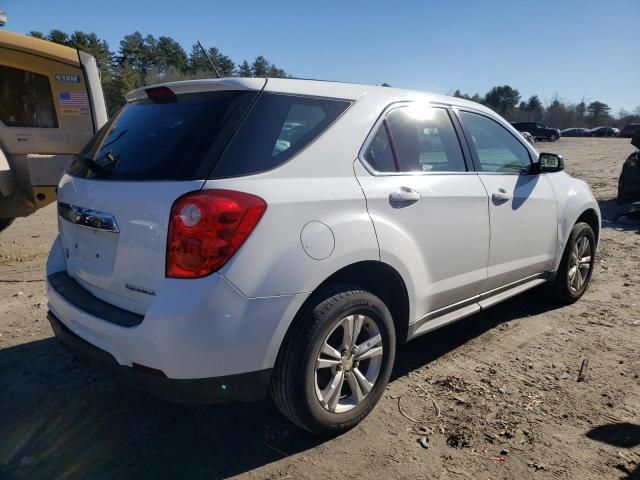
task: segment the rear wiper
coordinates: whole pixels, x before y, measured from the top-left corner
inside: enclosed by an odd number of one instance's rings
[[[94,159],[80,153],[76,154],[75,157],[85,166],[94,173],[100,175],[105,175],[108,173],[107,169],[112,170],[117,162],[119,157],[118,155],[114,155],[110,148],[106,155],[94,160]],[[103,145],[100,149],[101,150],[117,141],[129,131],[126,129],[121,132],[113,139]],[[104,165],[99,164],[105,159],[108,163]]]
[[[94,161],[97,167],[101,169],[103,174],[107,174],[111,172],[115,167],[119,159],[120,155],[114,155],[110,148],[107,153],[98,159]]]
[[[96,161],[89,157],[81,154],[76,154],[75,157],[84,165],[93,172],[97,174],[104,174],[104,168],[98,165]]]

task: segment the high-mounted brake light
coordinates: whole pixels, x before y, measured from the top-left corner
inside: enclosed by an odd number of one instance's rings
[[[169,226],[166,261],[166,276],[173,278],[197,278],[206,276],[218,270],[233,256],[246,240],[259,222],[266,209],[266,202],[259,197],[246,193],[227,190],[204,190],[189,193],[177,199],[172,206]]]
[[[176,102],[177,98],[174,92],[170,88],[163,86],[159,87],[153,87],[145,89],[148,98],[154,102],[159,103]]]

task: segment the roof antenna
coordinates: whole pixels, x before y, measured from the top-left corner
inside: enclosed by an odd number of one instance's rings
[[[217,78],[221,78],[219,73],[212,60],[207,52],[202,45],[198,39],[197,43],[213,69],[215,73]]]

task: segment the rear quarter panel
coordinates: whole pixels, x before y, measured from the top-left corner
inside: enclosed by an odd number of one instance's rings
[[[374,228],[366,209],[365,197],[354,175],[353,163],[370,129],[387,102],[385,98],[365,96],[356,101],[317,139],[288,161],[273,170],[243,177],[207,181],[204,188],[226,188],[258,195],[267,202],[267,211],[244,245],[220,272],[247,297],[254,297],[295,294],[312,291],[333,273],[355,262],[366,260],[379,260],[379,250]],[[312,221],[321,222],[330,228],[335,244],[331,255],[321,260],[313,259],[306,253],[301,240],[301,233],[305,225]]]
[[[301,178],[283,179],[242,179],[222,181],[224,187],[257,195],[266,201],[267,209],[259,224],[237,254],[219,272],[248,297],[262,297],[303,293],[312,291],[329,276],[343,267],[359,261],[379,259],[378,245],[372,223],[366,211],[365,199],[354,177]],[[314,238],[303,244],[301,234],[305,225],[312,221],[320,222],[330,229],[329,237],[333,237],[333,248],[329,248],[327,258],[315,259],[305,252],[305,247],[314,249]],[[209,181],[205,188],[215,188],[220,181]]]

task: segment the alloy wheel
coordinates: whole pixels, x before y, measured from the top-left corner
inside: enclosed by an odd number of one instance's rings
[[[591,245],[588,238],[583,235],[575,242],[569,259],[568,280],[568,284],[571,291],[575,293],[581,290],[588,279],[592,267],[593,259]]]
[[[323,342],[316,360],[315,371],[315,393],[320,404],[328,411],[332,413],[344,413],[358,406],[371,391],[380,373],[384,353],[381,333],[379,328],[372,318],[363,314],[352,314],[341,319],[325,338]]]

